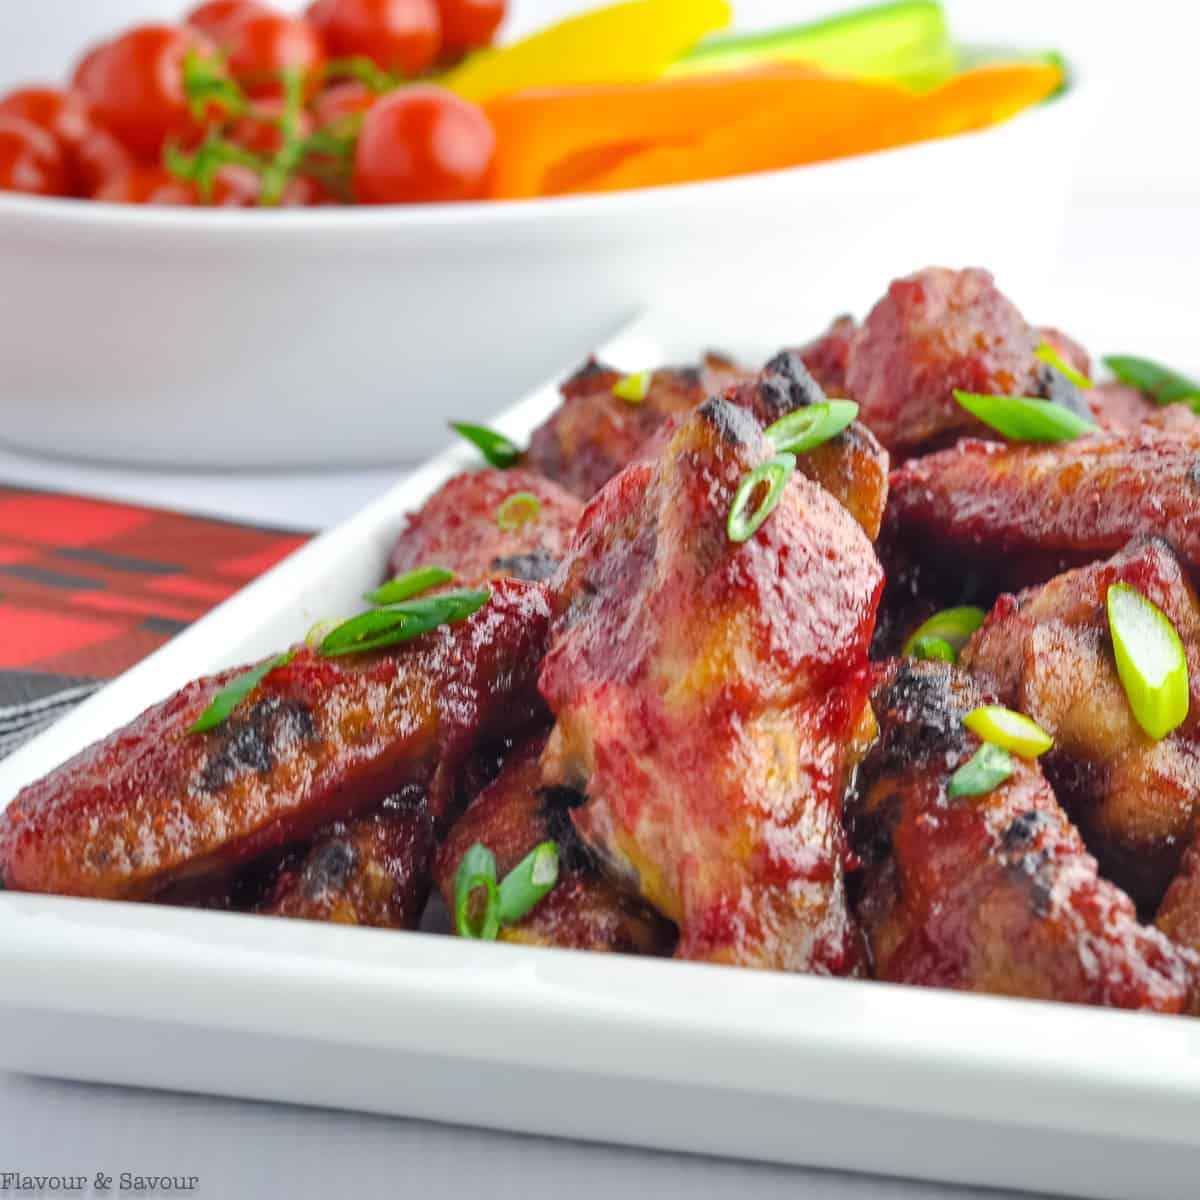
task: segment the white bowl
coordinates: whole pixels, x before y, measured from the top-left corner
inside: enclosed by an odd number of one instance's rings
[[[868,302],[886,279],[931,262],[990,264],[1009,287],[1035,293],[1051,274],[1071,176],[1076,120],[1084,98],[1078,91],[981,133],[831,163],[724,181],[606,196],[455,206],[277,212],[156,209],[0,195],[0,395],[5,399],[0,438],[19,449],[107,461],[215,466],[352,465],[414,460],[444,440],[447,419],[479,419],[575,354],[579,356],[646,304],[689,306],[761,293],[767,279],[782,305],[819,292],[823,312]]]

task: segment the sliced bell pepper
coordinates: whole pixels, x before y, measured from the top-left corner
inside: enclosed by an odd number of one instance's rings
[[[533,88],[600,83],[638,82],[656,78],[705,35],[728,25],[732,12],[726,0],[629,0],[567,19],[513,44],[479,52],[448,73],[439,81],[466,99],[479,103],[513,92]]]
[[[605,192],[719,178],[808,164],[961,133],[998,123],[1056,92],[1063,78],[1059,67],[1043,64],[982,67],[955,77],[925,94],[887,83],[824,78],[796,81],[785,101],[718,128],[694,143],[678,145],[665,144],[624,158],[609,170],[576,180],[570,192]]]
[[[670,67],[668,74],[674,76],[753,68],[769,63],[803,62],[831,73],[893,80],[915,86],[931,86],[952,74],[956,67],[956,54],[942,6],[934,0],[898,0],[851,11],[800,25],[751,34],[723,34],[705,39]]]
[[[499,98],[484,107],[497,135],[497,155],[493,181],[493,196],[507,199],[531,197],[569,186],[569,182],[615,167],[630,149],[644,151],[666,143],[693,143],[717,127],[787,101],[798,83],[819,77],[817,72],[802,65],[782,65],[710,76],[697,76],[651,83],[534,90]],[[555,184],[547,184],[552,174],[558,177]]]

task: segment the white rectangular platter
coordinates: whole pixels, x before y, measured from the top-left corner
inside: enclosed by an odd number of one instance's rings
[[[749,1158],[1127,1200],[1172,1200],[1195,1195],[1200,1172],[1200,1022],[709,966],[474,943],[447,938],[177,909],[0,893],[0,1067],[39,1074],[346,1108],[554,1135]],[[346,524],[316,540],[0,765],[0,805],[30,781],[193,676],[273,651],[297,639],[317,618],[353,610],[363,589],[377,581],[403,516],[474,456],[465,447],[438,457]],[[627,368],[693,358],[704,343],[684,321],[648,318],[601,349],[601,356]],[[520,441],[557,401],[552,383],[494,422]]]

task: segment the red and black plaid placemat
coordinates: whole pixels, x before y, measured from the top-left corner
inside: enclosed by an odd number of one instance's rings
[[[197,618],[252,580],[306,541],[307,535],[239,524],[113,502],[0,486],[0,758],[109,680],[137,662]]]

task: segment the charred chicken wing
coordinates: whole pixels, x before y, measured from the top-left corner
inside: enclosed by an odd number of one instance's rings
[[[863,862],[855,910],[868,943],[873,976],[887,981],[1024,997],[1170,1012],[1184,1011],[1189,997],[1189,964],[1162,933],[1139,925],[1131,899],[1102,877],[1035,762],[1016,758],[1014,774],[985,794],[953,797],[947,788],[952,775],[978,749],[979,741],[962,726],[962,717],[985,699],[973,680],[946,664],[905,661],[882,668],[871,698],[880,724],[880,738],[861,766],[857,792],[847,811],[852,847]]]
[[[682,425],[658,463],[629,467],[589,505],[553,589],[554,628],[540,684],[557,722],[544,756],[544,784],[583,792],[587,800],[570,813],[575,826],[609,872],[674,921],[680,931],[679,958],[843,974],[856,966],[859,945],[843,897],[845,843],[839,808],[849,743],[864,716],[868,683],[866,655],[883,575],[862,529],[824,490],[797,474],[786,484],[777,508],[750,539],[736,545],[726,535],[727,514],[742,477],[774,454],[749,411],[713,398]]]

